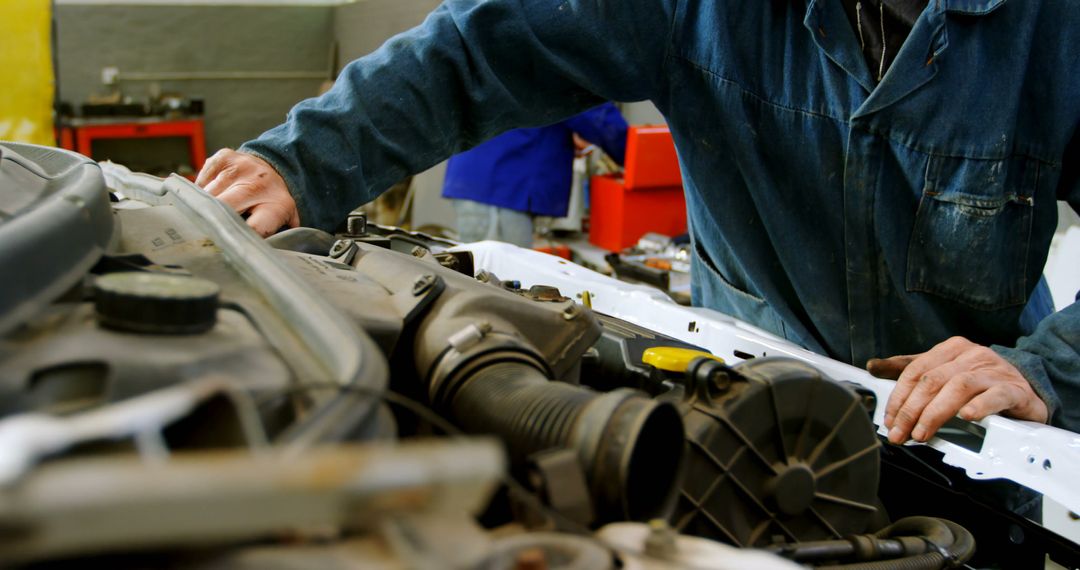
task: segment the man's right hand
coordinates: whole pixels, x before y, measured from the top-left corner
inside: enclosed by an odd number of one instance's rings
[[[297,227],[300,222],[297,207],[282,177],[265,161],[252,155],[223,148],[207,160],[197,178],[195,183],[241,214],[248,214],[247,224],[263,237],[271,235],[284,226]]]

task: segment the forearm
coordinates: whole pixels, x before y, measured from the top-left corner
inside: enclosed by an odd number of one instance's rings
[[[303,225],[330,228],[350,209],[369,200],[401,178],[423,170],[456,153],[511,128],[550,124],[607,100],[638,100],[652,97],[660,79],[669,27],[657,24],[670,16],[663,0],[629,0],[615,3],[592,0],[553,2],[534,0],[448,0],[420,26],[394,38],[374,53],[348,65],[331,91],[319,98],[300,103],[290,113],[287,122],[241,147],[267,160],[282,175],[296,201]]]

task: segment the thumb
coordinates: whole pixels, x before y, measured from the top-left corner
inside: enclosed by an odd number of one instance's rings
[[[901,355],[883,359],[870,359],[866,366],[871,375],[879,378],[897,380],[906,368],[918,355]]]
[[[251,226],[261,237],[267,237],[276,233],[284,226],[295,227],[291,216],[282,205],[271,203],[263,203],[255,206],[249,210],[249,215],[246,221],[247,225]]]

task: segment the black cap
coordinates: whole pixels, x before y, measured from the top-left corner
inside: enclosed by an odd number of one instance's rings
[[[153,334],[193,334],[205,332],[215,325],[220,288],[216,283],[200,278],[167,274],[140,272],[124,272],[104,275],[97,279],[95,285],[95,305],[97,316],[102,326],[126,332]]]

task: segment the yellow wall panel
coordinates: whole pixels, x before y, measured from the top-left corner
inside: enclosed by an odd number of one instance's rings
[[[51,0],[0,0],[0,139],[49,145],[54,144],[52,113],[54,90],[54,78],[51,53]]]

